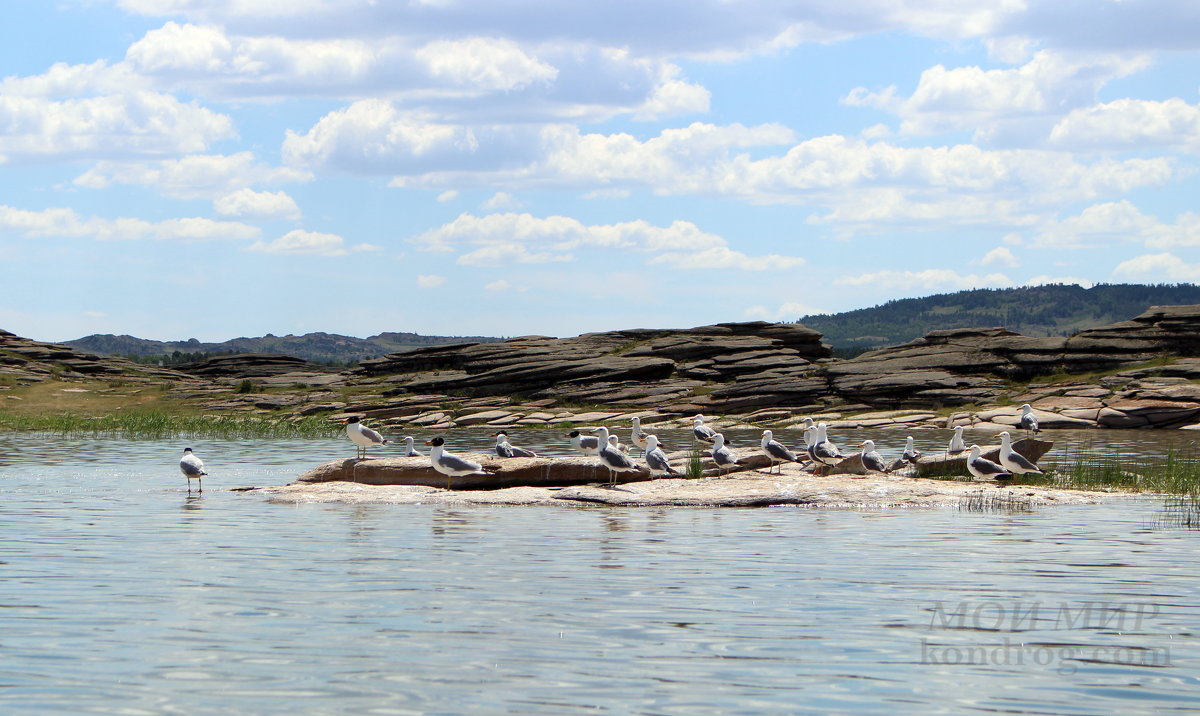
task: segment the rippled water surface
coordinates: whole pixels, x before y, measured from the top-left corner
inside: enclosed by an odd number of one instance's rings
[[[1194,711],[1200,697],[1196,625],[1200,619],[1200,534],[1164,522],[1161,498],[1123,498],[1110,504],[1013,513],[947,510],[687,509],[278,505],[228,487],[287,483],[303,469],[353,450],[345,440],[273,441],[197,440],[191,443],[212,472],[203,495],[189,495],[175,465],[184,443],[0,434],[0,713],[651,713],[656,714],[806,712],[875,713],[1151,713]],[[1191,434],[1099,432],[1055,435],[1066,455],[1069,443],[1122,455],[1190,445]],[[448,437],[458,451],[485,446],[484,432],[457,431]],[[521,432],[519,442],[557,450],[555,432]],[[940,444],[941,435],[913,433],[927,450]]]

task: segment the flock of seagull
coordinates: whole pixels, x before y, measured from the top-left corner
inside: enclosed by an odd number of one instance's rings
[[[829,438],[827,424],[804,418],[805,447],[798,454],[776,440],[772,430],[763,430],[760,447],[771,467],[782,473],[781,464],[788,462],[817,466],[833,466],[848,458]],[[1038,466],[1013,449],[1009,431],[999,433],[1001,444],[997,463],[984,458],[978,445],[967,446],[963,438],[963,426],[955,427],[946,452],[951,456],[969,451],[966,461],[967,470],[976,478],[1006,480],[1016,475],[1043,472]],[[573,449],[586,457],[596,457],[609,473],[609,487],[614,485],[620,472],[639,472],[643,469],[632,459],[629,446],[620,443],[618,436],[602,426],[590,430],[591,436],[574,429],[564,436]],[[641,451],[645,467],[655,477],[682,474],[670,462],[656,436],[644,431],[638,417],[633,417],[630,443]],[[446,476],[448,488],[452,478],[475,474],[487,474],[480,463],[454,454],[445,449],[445,439],[439,436],[425,442],[433,469]],[[721,433],[706,424],[703,414],[693,417],[692,436],[696,442],[711,445],[711,457],[723,475],[744,464]],[[888,473],[904,462],[914,464],[921,457],[909,435],[899,463],[888,465],[876,450],[875,441],[868,439],[860,443],[862,465],[869,472]],[[357,448],[356,459],[366,459],[368,448],[390,444],[380,433],[362,424],[360,417],[352,416],[346,420],[345,433]],[[495,454],[500,458],[537,457],[536,452],[510,444],[506,431],[493,433]],[[202,460],[186,447],[179,467],[188,480],[189,492],[192,478],[198,481],[206,474]],[[1021,405],[1020,427],[1034,436],[1041,430],[1030,404]],[[421,457],[413,438],[405,435],[402,457]]]

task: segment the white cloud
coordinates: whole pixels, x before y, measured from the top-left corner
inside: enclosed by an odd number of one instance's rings
[[[1160,253],[1143,255],[1122,262],[1114,268],[1113,275],[1121,278],[1160,283],[1165,280],[1183,282],[1200,283],[1200,264],[1190,264],[1172,253]]]
[[[438,194],[436,201],[440,203],[446,203],[455,200],[459,196],[459,192],[456,190],[447,190]]]
[[[1043,274],[1032,278],[1024,282],[1024,286],[1035,286],[1055,284],[1062,285],[1078,285],[1084,288],[1091,288],[1095,283],[1086,278],[1071,276],[1052,276]]]
[[[753,257],[732,249],[723,237],[703,231],[692,222],[676,221],[667,227],[654,226],[643,220],[606,225],[586,225],[575,219],[563,216],[537,217],[527,213],[503,213],[481,216],[462,214],[448,224],[414,237],[413,241],[427,251],[450,252],[470,248],[457,259],[458,264],[484,266],[514,263],[544,263],[573,261],[577,250],[585,249],[653,254],[646,263],[665,265],[680,269],[731,269],[759,271],[792,269],[803,264],[804,259],[775,254]]]
[[[804,266],[805,260],[800,257],[791,257],[772,254],[756,257],[752,257],[724,246],[712,246],[696,252],[667,252],[651,259],[646,263],[665,265],[680,269],[692,270],[697,269],[733,269],[749,271],[780,271]]]
[[[204,150],[212,142],[234,136],[233,124],[229,117],[204,108],[195,103],[184,103],[169,95],[143,91],[132,91],[124,94],[56,100],[38,96],[0,95],[0,158],[15,159],[133,157],[179,154]]]
[[[1177,146],[1193,152],[1200,152],[1200,107],[1178,98],[1156,101],[1125,98],[1074,110],[1058,122],[1051,131],[1049,140],[1056,145],[1073,149],[1092,150],[1111,150],[1142,149]]]
[[[273,192],[258,192],[244,188],[221,197],[214,201],[214,209],[219,216],[230,217],[277,218],[300,219],[301,213],[295,201],[283,191]]]
[[[983,266],[1000,265],[1008,267],[1016,267],[1020,265],[1018,261],[1010,249],[1004,246],[1000,246],[993,249],[988,252],[979,260],[971,263]]]
[[[778,145],[792,140],[791,131],[776,125],[722,127],[696,123],[642,141],[626,134],[580,134],[576,128],[554,126],[543,129],[537,147],[523,149],[524,159],[481,142],[473,151],[470,169],[427,171],[393,161],[390,168],[409,171],[391,180],[394,187],[433,188],[468,185],[605,191],[639,189],[666,195],[721,196],[757,204],[788,203],[827,208],[811,217],[810,223],[830,223],[845,231],[927,225],[930,221],[952,224],[1020,227],[1036,222],[1049,206],[1123,193],[1135,188],[1164,183],[1174,176],[1171,158],[1081,159],[1062,152],[1034,150],[986,150],[976,146],[907,147],[834,135],[809,139],[791,146],[785,152],[753,157],[744,150]],[[334,147],[339,145],[325,137],[319,144]],[[504,154],[516,165],[502,165]]]
[[[1118,242],[1140,242],[1151,248],[1163,248],[1200,246],[1200,214],[1188,212],[1178,215],[1173,223],[1165,223],[1154,217],[1142,213],[1128,199],[1115,202],[1108,202],[1087,207],[1079,215],[1047,223],[1033,239],[1034,246],[1061,248],[1079,248],[1109,245]]]
[[[910,135],[925,135],[951,131],[974,130],[976,141],[1033,146],[1043,145],[1056,120],[1073,109],[1092,104],[1099,89],[1112,79],[1123,77],[1149,66],[1148,56],[1076,55],[1040,51],[1021,67],[1009,69],[986,69],[976,66],[949,69],[941,64],[924,71],[913,94],[907,98],[898,98],[895,86],[879,92],[871,92],[862,87],[854,89],[843,100],[847,105],[874,107],[902,117],[901,132]]]
[[[257,227],[237,222],[223,222],[199,217],[170,219],[154,222],[128,217],[109,219],[94,216],[85,218],[68,208],[55,208],[33,211],[0,205],[0,228],[12,231],[29,238],[89,238],[99,240],[121,240],[144,239],[195,241],[220,240],[246,240],[255,238],[261,233]]]
[[[245,151],[230,155],[194,155],[156,162],[130,162],[102,161],[73,181],[76,185],[100,190],[114,184],[125,184],[151,187],[164,196],[186,199],[200,198],[214,199],[255,185],[306,182],[313,180],[314,176],[310,171],[285,167],[272,167],[257,161],[252,151]]]
[[[919,271],[906,271],[887,270],[836,279],[834,284],[848,286],[864,286],[876,290],[890,289],[923,290],[939,292],[984,287],[1006,287],[1013,286],[1014,282],[1004,274],[996,273],[983,275],[962,273],[948,269],[927,269]]]
[[[498,192],[481,205],[482,209],[489,211],[504,209],[519,208],[523,206],[523,202],[520,201],[507,192]]]
[[[443,276],[437,275],[418,275],[416,281],[419,288],[435,288],[445,284],[447,279]]]
[[[508,280],[500,279],[484,285],[484,288],[489,291],[506,291],[514,288]]]
[[[247,250],[262,253],[292,255],[308,255],[334,257],[345,255],[352,251],[374,251],[380,248],[369,244],[359,244],[346,249],[343,237],[333,234],[307,231],[296,229],[268,243],[260,241],[248,247]]]
[[[821,314],[827,312],[798,302],[786,302],[773,310],[757,305],[746,308],[743,313],[748,318],[777,322],[784,321],[794,321],[803,316]]]
[[[473,37],[461,40],[441,40],[429,43],[414,52],[415,58],[426,66],[433,77],[446,80],[456,86],[494,91],[512,91],[536,82],[548,83],[554,80],[558,73],[557,69],[526,54],[516,43],[506,39],[479,37]]]

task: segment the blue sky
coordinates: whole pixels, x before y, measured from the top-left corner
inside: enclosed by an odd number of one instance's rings
[[[975,288],[1049,283],[1200,282],[1200,6],[1191,0],[845,0],[835,3],[716,0],[542,3],[495,0],[61,0],[44,3],[6,2],[0,44],[0,328],[45,341],[116,332],[170,341],[323,331],[362,336],[393,330],[448,335],[557,335],[635,327],[678,327],[849,310],[899,298]]]

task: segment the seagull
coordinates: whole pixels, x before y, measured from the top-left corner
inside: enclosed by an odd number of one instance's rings
[[[652,476],[665,475],[663,474],[676,475],[682,474],[670,465],[668,459],[659,446],[657,437],[649,433],[646,437],[647,446],[645,456],[645,460]]]
[[[698,442],[713,443],[716,432],[711,428],[705,425],[703,416],[698,414],[693,419],[693,436]]]
[[[380,433],[361,424],[359,416],[352,416],[346,422],[346,432],[351,441],[358,447],[356,459],[366,459],[366,450],[372,446],[388,444],[388,440],[384,439]]]
[[[415,449],[414,438],[410,436],[405,436],[403,439],[405,443],[402,454],[403,457],[420,457],[422,454]]]
[[[811,448],[811,455],[814,461],[831,467],[845,458],[840,451],[835,444],[828,439],[827,432],[828,428],[826,423],[817,424],[815,438]]]
[[[786,461],[791,462],[799,462],[798,458],[792,451],[773,439],[773,431],[764,429],[760,445],[763,452],[768,458],[773,466]]]
[[[192,479],[197,479],[199,486],[199,491],[202,492],[202,477],[208,474],[204,469],[204,463],[193,453],[192,448],[188,447],[184,449],[182,458],[180,461],[180,470],[188,480],[188,490],[191,491],[190,483]]]
[[[570,443],[572,447],[580,452],[585,456],[596,455],[598,450],[598,438],[594,436],[582,436],[578,430],[573,430],[564,436],[570,438]]]
[[[637,472],[641,469],[625,454],[614,448],[609,441],[608,429],[604,427],[595,428],[600,447],[598,455],[602,464],[608,468],[610,477],[609,486],[615,485],[617,472]]]
[[[496,442],[495,449],[498,456],[502,458],[523,457],[537,457],[536,453],[530,450],[524,448],[513,446],[507,441],[507,435],[505,431],[498,431],[491,436],[496,438]]]
[[[914,439],[911,435],[906,438],[906,444],[902,455],[901,460],[915,465],[922,454],[914,448]]]
[[[625,454],[629,454],[629,447],[622,443],[620,443],[617,435],[613,434],[609,436],[608,441],[609,445],[615,449]]]
[[[1029,473],[1044,474],[1042,470],[1034,463],[1012,449],[1011,437],[1008,431],[1004,431],[999,434],[1001,441],[999,457],[999,463],[1005,470],[1016,475]]]
[[[966,450],[966,446],[963,437],[963,426],[958,426],[954,428],[954,433],[950,441],[948,448],[948,453],[959,453]]]
[[[863,450],[861,460],[864,466],[868,471],[877,472],[888,473],[889,471],[880,454],[876,451],[874,441],[869,439],[862,442],[860,446]]]
[[[742,463],[732,449],[725,443],[723,434],[717,432],[714,437],[714,443],[712,451],[712,457],[717,466],[722,469],[722,475],[725,474],[725,468],[736,467]]]
[[[992,461],[982,457],[980,447],[972,444],[967,461],[968,471],[975,477],[981,479],[992,479],[1003,480],[1012,478],[1012,474],[1002,466]]]
[[[643,432],[641,425],[640,418],[636,416],[632,418],[632,424],[631,441],[633,445],[644,452],[648,450],[646,437],[650,434]]]
[[[440,436],[428,441],[424,444],[432,447],[430,454],[431,464],[435,470],[447,476],[447,484],[446,489],[451,489],[451,477],[475,474],[487,474],[479,463],[454,455],[444,450],[444,439]]]
[[[1035,436],[1040,430],[1038,420],[1030,404],[1023,404],[1020,408],[1022,412],[1020,419],[1020,428],[1030,431],[1030,434]]]

